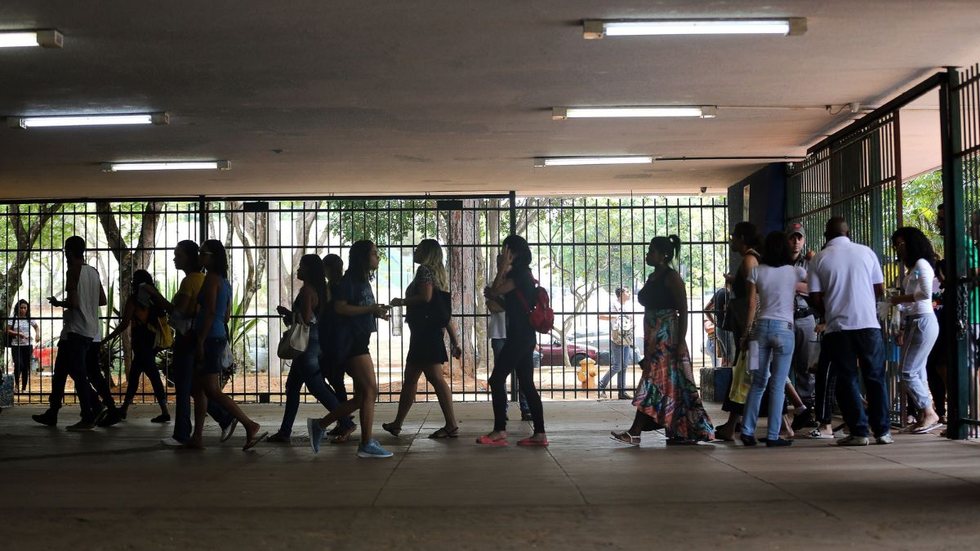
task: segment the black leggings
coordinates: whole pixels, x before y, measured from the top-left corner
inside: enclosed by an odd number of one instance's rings
[[[31,345],[25,346],[13,346],[11,349],[14,365],[14,386],[17,387],[19,382],[21,391],[26,390],[31,369],[31,362],[33,349]]]
[[[141,374],[145,374],[151,383],[154,395],[163,413],[167,413],[167,398],[166,389],[163,384],[159,370],[156,364],[156,355],[152,347],[147,350],[134,346],[134,357],[127,378],[127,389],[123,406],[124,410],[132,403],[139,384]]]
[[[506,431],[507,417],[506,413],[508,396],[506,380],[512,370],[517,376],[520,388],[526,396],[527,402],[533,421],[535,433],[545,433],[541,398],[535,387],[533,376],[533,353],[535,342],[533,333],[528,336],[509,336],[497,357],[489,379],[494,415],[494,431]]]

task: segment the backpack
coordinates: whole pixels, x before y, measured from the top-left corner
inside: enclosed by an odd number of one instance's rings
[[[527,301],[520,289],[515,288],[517,296],[525,308],[528,312],[530,325],[537,333],[547,334],[554,328],[554,312],[550,305],[550,298],[546,290],[537,285],[538,282],[532,278],[535,284],[535,302],[533,308],[529,306]]]

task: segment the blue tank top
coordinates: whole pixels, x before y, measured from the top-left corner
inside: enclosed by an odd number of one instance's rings
[[[230,282],[226,279],[222,279],[219,285],[216,299],[215,312],[215,316],[210,328],[201,328],[204,321],[204,303],[203,290],[198,296],[198,311],[195,323],[195,328],[199,331],[207,331],[207,338],[227,338],[228,336],[225,331],[224,322],[227,309],[232,290]]]

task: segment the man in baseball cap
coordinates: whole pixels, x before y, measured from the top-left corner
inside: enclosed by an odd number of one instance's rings
[[[816,325],[814,312],[807,301],[807,293],[798,292],[795,300],[794,317],[795,346],[792,361],[792,368],[794,386],[807,409],[797,414],[794,418],[792,425],[794,431],[816,427],[813,411],[815,399],[815,375],[809,372],[809,367],[812,353],[811,348]],[[813,254],[806,249],[806,233],[803,224],[797,221],[787,224],[786,233],[792,256],[792,264],[807,270],[809,261]]]

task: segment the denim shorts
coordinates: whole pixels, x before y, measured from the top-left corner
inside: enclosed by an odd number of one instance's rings
[[[204,359],[196,365],[197,372],[203,374],[220,374],[222,370],[222,357],[227,343],[227,339],[221,338],[209,338],[204,341]]]

